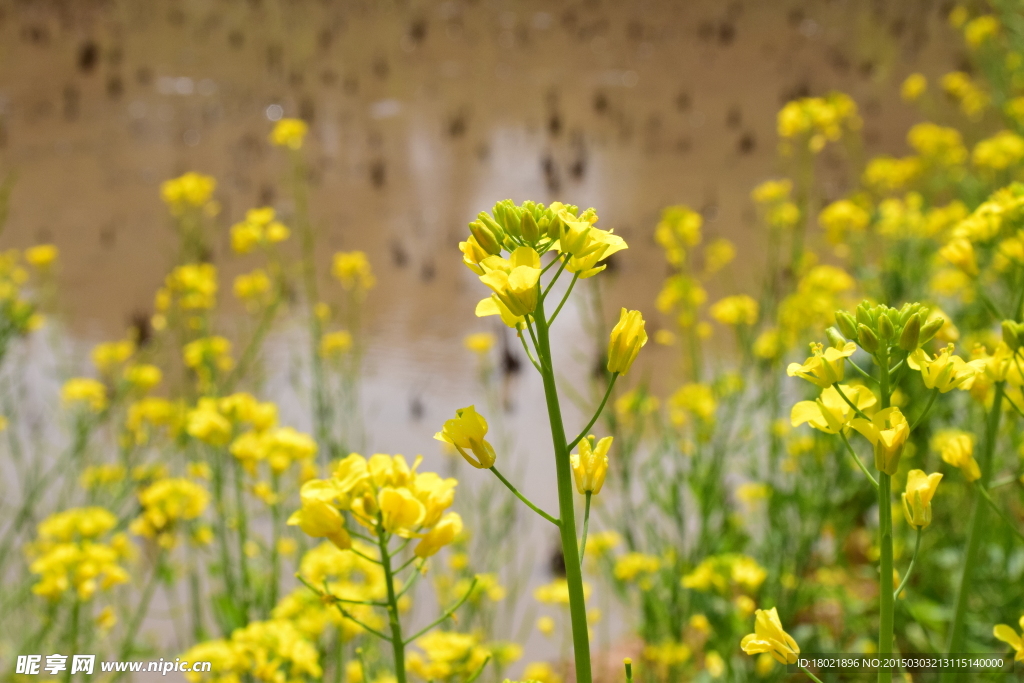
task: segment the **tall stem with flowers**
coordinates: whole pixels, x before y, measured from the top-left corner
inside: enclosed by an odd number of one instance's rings
[[[477,316],[498,315],[507,326],[515,329],[529,360],[542,378],[551,434],[558,495],[558,518],[544,511],[506,479],[495,466],[497,455],[486,439],[487,422],[472,406],[458,410],[434,438],[452,444],[473,467],[490,470],[528,507],[559,530],[566,572],[576,677],[578,683],[589,683],[592,679],[589,638],[582,573],[582,559],[588,527],[591,496],[600,491],[607,471],[611,438],[597,440],[588,434],[600,416],[619,376],[627,372],[647,339],[641,313],[622,309],[620,319],[611,333],[607,366],[609,378],[602,401],[585,427],[572,440],[568,439],[559,398],[551,345],[551,329],[579,280],[593,277],[605,269],[604,260],[628,246],[618,235],[593,227],[599,218],[592,208],[581,213],[577,207],[558,203],[548,206],[528,201],[517,207],[510,199],[497,203],[490,214],[482,211],[470,225],[471,236],[460,244],[465,263],[493,293],[476,305]],[[586,497],[582,544],[577,530],[573,478],[578,492]],[[554,292],[555,284],[566,271],[573,275],[564,292]],[[555,257],[543,264],[546,253]],[[545,282],[544,274],[555,271]]]

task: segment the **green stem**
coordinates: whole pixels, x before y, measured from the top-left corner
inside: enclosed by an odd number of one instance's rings
[[[429,624],[404,641],[405,644],[411,643],[426,633],[452,616],[468,599],[474,590],[478,582],[478,578],[475,576],[466,592],[460,599],[446,610],[440,617]]]
[[[592,418],[587,425],[572,442],[567,445],[567,450],[570,451],[577,446],[580,441],[587,436],[589,431],[597,421],[602,413],[612,392],[618,377],[620,377],[618,372],[612,374],[609,384],[600,404]]]
[[[817,683],[822,683],[822,681],[803,666],[798,667],[810,678]]]
[[[920,547],[923,529],[923,526],[917,529],[915,545],[912,557],[905,574],[899,585],[894,592],[894,599],[897,599],[906,586],[913,571],[918,555]]]
[[[493,466],[490,469],[505,486],[525,504],[531,509],[539,515],[556,526],[560,526],[559,520],[553,517],[535,505],[527,498],[514,486]]]
[[[843,399],[855,412],[855,414],[864,419],[869,421],[872,419],[860,410],[846,395],[838,382],[832,385]]]
[[[537,351],[541,361],[543,382],[553,444],[558,492],[561,543],[566,571],[577,683],[592,683],[588,627],[581,569],[577,543],[572,475],[569,454],[554,375],[548,328],[544,313],[544,301],[539,300],[535,314],[538,344]]]
[[[395,675],[398,683],[406,683],[405,656],[405,645],[398,610],[398,602],[394,585],[394,576],[391,566],[391,557],[388,550],[387,541],[388,536],[379,520],[377,527],[378,544],[380,553],[380,563],[385,574],[387,593],[388,613],[391,635],[390,639],[394,653]]]
[[[548,321],[547,324],[549,326],[553,324],[558,315],[567,301],[575,285],[579,278],[579,274],[575,273],[565,294]]]
[[[233,462],[234,483],[238,533],[239,570],[240,574],[240,593],[238,600],[241,611],[243,623],[247,623],[249,618],[250,580],[248,566],[248,558],[245,551],[248,539],[248,527],[243,484],[243,475],[242,468]]]
[[[883,657],[893,652],[894,612],[893,557],[891,486],[891,475],[880,471],[878,479],[879,533],[880,561],[880,614],[878,644],[878,654]],[[882,409],[889,408],[891,400],[890,375],[888,349],[883,345],[876,360],[880,371],[879,381]],[[881,668],[878,673],[878,683],[892,683],[892,668]]]
[[[580,562],[582,563],[585,557],[585,551],[588,533],[592,493],[591,491],[587,491],[585,495],[585,512],[583,526],[583,531],[579,555],[580,553]]]
[[[161,551],[158,555],[151,575],[144,589],[139,605],[128,626],[125,639],[120,649],[119,659],[124,660],[131,654],[135,638],[148,611],[151,600],[154,595],[163,561],[163,552]],[[116,681],[122,674],[118,674],[114,679]]]
[[[861,459],[856,453],[845,434],[841,430],[839,433],[846,447],[860,469],[871,482],[877,490],[879,484],[878,482],[866,467]]]
[[[281,536],[281,524],[282,520],[280,504],[280,500],[275,500],[271,508],[272,524],[271,535],[271,577],[268,612],[273,609],[277,602],[280,567],[278,544]],[[279,497],[280,483],[280,476],[275,472],[272,476],[272,493],[275,498]]]
[[[913,432],[927,416],[929,413],[939,392],[940,391],[936,388],[932,390],[927,403],[924,409],[910,428],[910,432]]]
[[[973,505],[971,523],[958,590],[953,620],[950,629],[947,653],[960,653],[963,649],[966,615],[968,604],[969,590],[973,577],[974,568],[977,563],[986,523],[986,508],[981,499],[976,496]],[[1004,391],[1004,383],[999,382],[995,384],[995,392],[992,406],[986,421],[986,435],[985,446],[979,462],[981,477],[978,483],[979,487],[986,487],[991,475],[991,465],[997,439]],[[946,674],[942,680],[952,680],[953,676]]]
[[[1024,540],[1024,534],[1020,531],[1009,517],[998,505],[991,496],[989,491],[983,486],[977,485],[978,492],[1000,518],[1017,537]]]

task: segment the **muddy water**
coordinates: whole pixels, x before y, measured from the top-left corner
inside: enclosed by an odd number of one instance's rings
[[[829,2],[397,2],[252,1],[247,3],[140,1],[26,3],[0,0],[0,172],[18,174],[2,244],[20,247],[47,240],[60,246],[63,301],[68,326],[85,342],[120,335],[133,314],[149,312],[153,294],[173,258],[174,238],[157,190],[161,181],[191,169],[216,176],[222,211],[215,261],[228,276],[254,266],[228,251],[226,227],[252,206],[272,204],[288,212],[284,158],[265,143],[273,118],[299,115],[312,123],[307,149],[314,172],[313,209],[324,270],[333,250],[365,249],[380,282],[369,298],[371,347],[365,396],[370,450],[428,454],[428,465],[441,467],[429,436],[454,408],[480,399],[461,338],[466,333],[488,328],[471,314],[482,288],[460,263],[456,245],[474,214],[502,198],[564,201],[598,208],[602,227],[615,229],[632,245],[619,261],[606,303],[641,308],[658,325],[652,302],[665,269],[649,235],[663,205],[686,202],[705,214],[707,235],[734,238],[742,255],[725,290],[751,282],[762,242],[747,194],[756,182],[779,173],[773,115],[788,98],[842,88],[860,103],[868,152],[902,152],[904,132],[915,116],[897,97],[899,79],[915,69],[934,76],[951,68],[958,45],[933,3]],[[543,423],[539,381],[525,376],[514,388],[512,426]],[[576,352],[587,351],[576,320],[565,316],[559,341],[570,377]],[[518,441],[517,457],[539,464],[548,450],[542,430],[530,430]],[[823,193],[838,196],[850,181],[839,158],[825,159]],[[555,506],[554,484],[545,476],[532,491],[541,505]],[[288,334],[271,341],[271,357],[289,356]],[[301,422],[298,396],[284,399],[284,412]],[[276,396],[289,396],[287,377],[270,381]],[[668,363],[666,352],[651,349],[648,362]]]

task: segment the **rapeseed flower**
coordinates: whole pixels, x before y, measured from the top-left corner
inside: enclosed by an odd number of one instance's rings
[[[445,422],[442,430],[433,436],[436,440],[448,443],[455,447],[458,451],[469,464],[479,469],[487,469],[494,465],[496,454],[490,443],[485,439],[488,429],[486,419],[475,411],[474,405],[456,410],[456,417]]]
[[[917,101],[926,92],[928,83],[926,78],[923,74],[917,73],[913,73],[904,80],[901,86],[901,96],[904,101],[911,102]]]
[[[64,384],[61,390],[61,399],[64,404],[70,406],[84,405],[89,411],[97,413],[101,412],[108,406],[107,389],[103,383],[91,378],[78,377],[70,379]]]
[[[608,469],[608,453],[612,445],[613,437],[605,437],[598,441],[592,435],[579,440],[579,453],[570,455],[570,462],[577,489],[580,494],[589,493],[598,494],[602,488]]]
[[[784,664],[794,664],[801,650],[793,638],[783,630],[776,608],[770,610],[757,610],[755,614],[755,633],[745,636],[741,642],[741,647],[748,656],[767,652],[778,662]]]
[[[919,348],[910,354],[907,358],[907,363],[911,368],[920,372],[925,386],[929,389],[937,389],[942,393],[946,393],[954,389],[970,390],[977,372],[983,370],[984,363],[980,361],[965,362],[962,358],[953,354],[953,345],[950,344],[932,359],[927,352]]]
[[[791,363],[787,368],[787,374],[791,377],[800,377],[822,388],[827,388],[843,380],[845,365],[845,359],[853,355],[857,347],[855,342],[847,342],[840,348],[830,347],[826,349],[819,343],[811,343],[812,355],[803,364]]]
[[[339,282],[344,290],[364,293],[375,286],[376,280],[366,254],[361,251],[339,252],[333,256],[332,273]]]
[[[308,132],[308,125],[304,120],[293,118],[283,118],[276,122],[269,136],[270,143],[276,146],[287,147],[292,150],[297,150],[301,149],[304,139]]]
[[[993,629],[993,634],[995,638],[1010,645],[1015,652],[1014,662],[1024,662],[1024,639],[1011,626],[1004,624],[998,624]],[[1019,623],[1021,630],[1024,631],[1024,616],[1022,616]]]
[[[162,546],[170,548],[174,541],[173,534],[179,522],[193,520],[202,515],[209,502],[209,494],[202,486],[188,479],[160,479],[139,492],[138,497],[142,512],[131,524],[130,528],[133,533],[148,538],[157,538]]]
[[[922,529],[930,524],[932,518],[931,501],[943,476],[941,473],[926,474],[923,470],[915,469],[908,473],[905,491],[902,495],[902,502],[905,516],[909,525],[916,529]]]
[[[875,467],[886,474],[892,475],[896,473],[910,430],[909,425],[906,419],[897,407],[891,407],[882,410],[875,414],[870,421],[858,417],[850,422],[850,426],[859,432],[874,445]]]
[[[177,178],[165,181],[160,185],[161,197],[175,216],[181,215],[188,208],[204,208],[209,206],[216,186],[216,180],[212,177],[193,172],[188,172]]]
[[[608,352],[607,370],[611,373],[626,374],[636,358],[640,350],[648,342],[648,337],[644,327],[644,319],[639,311],[622,308],[620,312],[620,319],[611,331]]]
[[[752,326],[757,322],[759,310],[758,302],[748,295],[736,295],[723,298],[711,306],[709,310],[710,316],[723,325],[736,326],[743,325]]]
[[[822,394],[814,401],[801,401],[794,405],[791,414],[791,424],[795,427],[805,423],[820,431],[831,434],[837,434],[849,425],[856,413],[839,392],[840,389],[861,412],[871,415],[877,403],[877,399],[869,388],[861,385],[839,385],[839,389],[831,386],[823,390]]]

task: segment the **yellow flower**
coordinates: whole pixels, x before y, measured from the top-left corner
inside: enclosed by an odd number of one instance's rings
[[[513,316],[522,317],[533,313],[539,300],[540,259],[536,251],[529,247],[519,247],[510,255],[510,261],[497,256],[491,256],[480,263],[485,272],[479,279],[494,292],[492,298]]]
[[[819,223],[826,231],[829,241],[834,244],[843,243],[848,233],[863,233],[870,222],[870,214],[858,204],[848,199],[843,199],[830,204],[821,211],[818,218]]]
[[[107,464],[87,467],[83,472],[80,479],[81,486],[86,490],[90,490],[101,487],[117,484],[124,480],[127,475],[127,470],[123,465]]]
[[[661,565],[660,560],[656,557],[637,552],[630,552],[616,559],[614,570],[614,574],[615,578],[621,581],[630,582],[637,580],[637,577],[643,574],[652,574],[658,571]]]
[[[332,269],[332,273],[339,282],[344,290],[349,291],[364,292],[374,287],[376,282],[371,266],[364,252],[360,251],[339,252],[334,255]]]
[[[725,663],[723,657],[716,651],[712,650],[705,654],[704,663],[705,668],[710,676],[714,679],[720,678],[725,672]]]
[[[920,371],[925,386],[930,389],[937,389],[942,393],[946,393],[954,389],[969,390],[973,384],[976,374],[984,369],[984,363],[976,360],[968,362],[953,354],[953,345],[949,344],[933,359],[920,347],[907,357],[907,363],[912,369]]]
[[[791,422],[794,427],[807,422],[811,427],[830,434],[837,434],[850,423],[856,414],[852,407],[843,399],[836,388],[830,386],[824,390],[819,398],[814,401],[802,401],[795,404],[791,412]],[[867,387],[860,385],[840,385],[839,389],[852,401],[862,413],[871,414],[877,401],[872,391]]]
[[[1024,137],[1010,131],[1000,131],[991,137],[980,141],[976,144],[972,153],[972,163],[978,168],[990,171],[1003,171],[1016,166],[1024,159]]]
[[[727,239],[723,238],[712,240],[704,249],[704,263],[705,273],[710,274],[716,273],[734,260],[736,255],[736,249],[733,243]]]
[[[137,364],[126,368],[124,372],[124,380],[139,392],[146,392],[157,386],[162,380],[162,372],[159,367],[151,364]]]
[[[774,180],[764,181],[753,190],[751,194],[752,199],[757,203],[767,205],[779,203],[788,200],[791,194],[793,186],[792,181],[788,179]]]
[[[233,288],[235,296],[242,301],[251,309],[256,308],[267,303],[272,289],[272,283],[265,270],[257,268],[250,273],[238,275],[235,279]]]
[[[794,664],[800,652],[799,647],[792,637],[783,630],[776,608],[769,610],[757,610],[755,614],[755,633],[745,636],[741,642],[741,647],[748,656],[767,652],[777,661],[783,664]]]
[[[941,82],[944,91],[952,98],[959,103],[961,111],[972,120],[979,120],[991,101],[991,96],[975,83],[968,74],[961,71],[956,71],[944,75]]]
[[[961,133],[956,128],[944,127],[928,122],[924,122],[915,125],[908,131],[907,140],[925,163],[941,167],[950,167],[962,164],[967,159],[967,151],[963,144]]]
[[[196,408],[188,413],[186,419],[186,430],[189,435],[206,443],[217,446],[224,446],[230,441],[233,430],[232,422],[220,412],[215,399],[203,398],[199,402]]]
[[[871,421],[860,418],[856,418],[849,424],[871,442],[874,446],[875,466],[879,471],[892,475],[896,473],[903,450],[910,431],[908,422],[900,411],[898,407],[890,407],[875,414]]]
[[[285,146],[293,150],[297,150],[301,149],[304,138],[308,131],[308,126],[304,120],[292,118],[283,118],[276,123],[270,134],[269,139],[272,144],[276,146]]]
[[[757,301],[746,295],[737,295],[723,298],[710,307],[709,313],[715,320],[724,325],[736,326],[741,325],[753,326],[758,318],[759,309]]]
[[[575,221],[567,213],[562,219],[562,232],[564,236],[560,243],[560,248],[563,253],[562,259],[567,259],[566,269],[584,279],[591,277],[606,269],[606,264],[598,264],[615,253],[628,248],[624,240],[611,232],[596,228],[588,221]],[[578,230],[579,239],[572,239],[570,235],[574,229]]]
[[[902,495],[902,501],[905,516],[909,525],[916,529],[923,529],[930,524],[932,516],[931,501],[943,476],[940,472],[927,475],[923,470],[915,469],[909,472],[906,485],[906,490]]]
[[[607,371],[613,373],[626,374],[635,360],[640,350],[648,342],[648,337],[644,328],[645,323],[641,313],[635,310],[629,311],[623,307],[620,312],[620,319],[611,331],[608,352]]]
[[[534,591],[534,598],[539,602],[546,604],[554,604],[569,605],[569,595],[568,584],[565,578],[555,579],[550,583],[537,587]],[[585,582],[583,586],[584,600],[588,599],[591,592],[591,585]]]
[[[552,668],[550,664],[543,662],[533,662],[526,666],[523,673],[524,681],[528,681],[538,683],[563,683],[562,677]]]
[[[378,497],[378,503],[382,517],[382,523],[385,530],[391,532],[406,532],[414,530],[422,523],[426,515],[426,509],[423,503],[408,488],[402,487],[397,488],[385,487],[380,490]]]
[[[606,475],[609,461],[607,455],[612,444],[613,436],[605,437],[595,443],[595,437],[591,435],[579,441],[579,453],[571,455],[570,460],[577,489],[580,494],[589,492],[596,495],[601,491]]]
[[[58,251],[57,247],[51,244],[45,244],[32,247],[25,250],[24,255],[26,262],[30,265],[39,270],[45,270],[52,266],[58,256]]]
[[[319,480],[313,480],[304,484],[300,490],[302,507],[288,518],[287,524],[291,526],[299,526],[302,531],[313,538],[326,538],[340,550],[346,550],[352,546],[351,539],[345,527],[345,521],[338,509],[330,503],[338,496],[338,492],[330,483]]]
[[[188,172],[177,178],[166,181],[161,184],[161,195],[163,200],[169,207],[174,215],[180,215],[187,207],[200,208],[207,206],[216,187],[216,180],[210,176],[206,176],[193,172]]]
[[[913,73],[904,80],[901,87],[901,96],[904,101],[911,102],[915,102],[924,94],[927,89],[927,79],[923,74],[917,73]]]
[[[491,655],[487,649],[480,645],[477,637],[471,634],[440,631],[434,631],[416,640],[416,646],[422,650],[423,654],[414,651],[408,655],[408,669],[424,680],[460,680],[468,677],[481,668]]]
[[[857,345],[852,341],[846,343],[842,349],[831,347],[823,351],[822,345],[818,343],[811,345],[813,355],[806,360],[804,364],[792,363],[787,367],[787,374],[792,377],[798,376],[822,388],[827,388],[840,381],[844,378],[845,358],[849,357],[856,351]]]
[[[195,519],[202,514],[209,502],[209,493],[201,486],[189,479],[160,479],[137,494],[143,513],[133,521],[130,528],[133,533],[149,538],[163,536],[172,532],[176,523]]]
[[[994,627],[993,632],[994,637],[1003,642],[1007,643],[1016,652],[1014,660],[1017,662],[1024,662],[1024,640],[1010,625],[1000,624]],[[1022,616],[1019,623],[1020,628],[1024,631],[1024,616]]]
[[[485,355],[493,348],[495,341],[495,336],[487,332],[468,334],[463,341],[465,348],[479,355]]]
[[[320,355],[325,358],[338,358],[352,348],[353,340],[351,333],[345,330],[338,331],[324,334],[321,338],[319,350]]]
[[[712,388],[706,384],[690,383],[682,386],[669,398],[668,402],[670,418],[673,423],[678,426],[685,424],[691,415],[696,417],[705,422],[711,421],[714,417],[717,410],[717,402]]]
[[[969,481],[976,481],[981,475],[979,466],[973,455],[974,445],[974,435],[960,430],[944,430],[937,433],[931,442],[932,449],[938,450],[943,461],[961,470],[965,478]]]
[[[554,632],[556,624],[553,618],[549,616],[543,616],[537,619],[536,625],[537,629],[545,636],[549,636]]]
[[[100,382],[94,379],[78,377],[70,379],[62,386],[61,395],[63,403],[67,405],[84,405],[90,410],[97,413],[103,411],[108,404],[106,387]]]
[[[1000,30],[1000,22],[995,16],[989,15],[982,15],[967,22],[963,27],[964,36],[967,43],[972,49],[976,49],[998,35]]]
[[[452,543],[462,531],[463,527],[462,517],[453,511],[445,514],[432,530],[426,534],[413,550],[416,557],[425,558],[437,553],[443,547]]]
[[[494,465],[496,454],[490,443],[484,438],[489,428],[484,417],[476,412],[474,405],[465,408],[456,410],[456,417],[445,422],[442,431],[435,434],[434,439],[453,445],[469,464],[479,469],[487,469]]]

